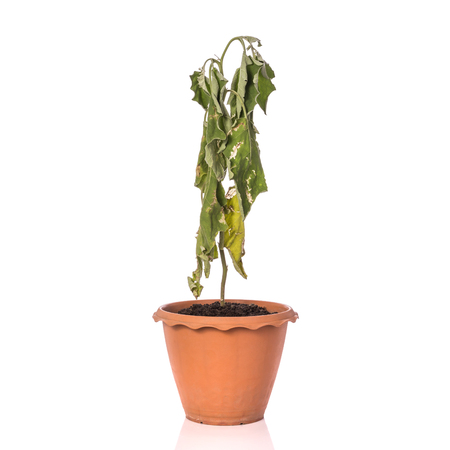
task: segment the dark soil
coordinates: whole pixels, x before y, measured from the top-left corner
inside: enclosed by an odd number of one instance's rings
[[[219,301],[209,304],[194,304],[188,308],[185,308],[178,311],[178,314],[201,316],[224,317],[258,316],[263,315],[275,314],[276,313],[271,313],[264,307],[253,304],[235,303],[225,302],[225,306],[221,306]]]

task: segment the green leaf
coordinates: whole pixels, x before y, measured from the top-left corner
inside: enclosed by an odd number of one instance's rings
[[[257,103],[257,99],[260,93],[258,86],[259,73],[262,66],[254,63],[247,65],[248,75],[248,82],[246,87],[245,100],[245,106],[248,114],[253,111]]]
[[[229,98],[228,103],[230,106],[231,117],[237,117],[237,102],[239,102],[239,100],[237,100],[237,96],[235,94],[231,92]],[[236,91],[237,91],[238,79],[239,81],[240,68],[236,69],[236,70],[232,80],[231,86],[231,90]]]
[[[228,160],[229,173],[229,177],[235,181],[240,208],[245,218],[249,212],[257,196],[261,193],[267,191],[267,187],[263,170],[260,159],[260,153],[258,145],[256,141],[256,136],[252,121],[249,124],[246,118],[240,118],[230,132],[227,143],[227,147],[223,153]]]
[[[203,192],[206,181],[208,170],[208,165],[205,159],[206,137],[206,127],[204,123],[200,150],[197,163],[196,170],[196,176],[194,185],[200,189]]]
[[[236,121],[235,126],[231,129],[229,134],[226,148],[223,153],[229,164],[229,176],[230,180],[235,179],[235,171],[237,172],[240,166],[244,166],[246,158],[248,160],[250,155],[249,136],[247,120],[243,117]]]
[[[239,70],[239,74],[237,82],[237,87],[236,91],[240,96],[243,100],[245,98],[246,88],[247,83],[248,79],[247,70],[247,66],[251,61],[244,51],[242,56],[241,65]],[[236,114],[238,118],[241,114],[242,106],[240,100],[236,98]]]
[[[252,116],[254,114],[250,114],[250,123],[249,127],[250,141],[250,160],[244,176],[246,189],[246,195],[249,201],[249,209],[244,215],[246,217],[251,206],[259,194],[267,191],[268,190],[264,173],[260,157],[260,151],[259,146],[256,140],[256,129],[253,125]]]
[[[200,226],[197,235],[197,245],[196,247],[197,255],[202,261],[204,265],[204,270],[206,278],[210,277],[209,276],[210,270],[210,264],[213,260],[218,258],[218,253],[217,246],[214,242],[213,248],[208,252],[207,252],[203,243],[203,236],[200,232]]]
[[[223,104],[222,97],[224,97],[224,92],[226,89],[226,85],[228,81],[222,75],[215,67],[211,74],[211,95],[215,106],[217,111],[222,115],[226,115],[227,113],[226,109]]]
[[[267,101],[269,96],[271,92],[272,92],[276,89],[271,80],[275,75],[269,65],[265,63],[262,67],[258,77],[258,85],[260,94],[257,98],[257,102],[266,115]]]
[[[211,98],[208,91],[206,84],[205,77],[203,72],[194,71],[194,73],[190,76],[192,84],[190,88],[195,94],[192,100],[196,101],[206,110],[208,107],[209,102]]]
[[[207,164],[212,170],[217,180],[222,181],[225,177],[226,166],[226,162],[223,156],[219,152],[220,149],[218,145],[221,141],[215,140],[205,146],[205,160]]]
[[[197,237],[197,255],[205,260],[212,260],[214,256],[215,239],[219,232],[226,230],[227,226],[224,213],[223,206],[219,202],[218,197],[223,199],[223,187],[217,180],[212,170],[209,169],[200,217],[200,225]]]
[[[224,102],[227,90],[227,86],[228,80],[224,78],[222,74],[215,67],[213,70],[213,74],[216,78],[217,82],[218,82],[219,90],[217,97],[220,107],[219,111],[221,111],[222,115],[225,117],[229,116],[229,114]]]
[[[271,80],[275,77],[275,73],[266,61],[262,57],[257,51],[255,55],[251,57],[253,63],[262,67],[258,74],[258,80],[255,79],[254,82],[257,87],[259,95],[256,98],[258,104],[264,112],[264,114],[267,114],[267,100],[269,96],[275,89],[275,87]]]
[[[267,78],[272,79],[275,77],[275,73],[274,72],[271,68],[269,64],[264,61],[264,66],[262,71],[262,75]]]
[[[202,67],[201,70],[200,74],[198,77],[198,81],[199,85],[204,91],[210,95],[210,82],[209,78],[205,76],[204,67]]]
[[[250,58],[254,64],[258,65],[259,66],[263,66],[264,62],[265,61],[261,60],[256,56],[251,56]]]
[[[266,114],[268,96],[276,89],[271,80],[275,75],[269,65],[263,60],[261,60],[257,57],[243,57],[241,67],[237,69],[232,80],[231,89],[238,92],[241,97],[243,98],[247,114],[253,111],[257,103],[263,110]],[[230,104],[231,116],[240,117],[242,109],[240,101],[235,94],[231,93],[228,103]],[[243,70],[245,66],[247,76],[244,84]],[[239,90],[239,86],[245,86],[244,95]]]
[[[211,261],[208,259],[204,261],[204,267],[205,277],[208,278],[209,278],[211,266]]]
[[[226,135],[225,131],[227,123],[224,123],[224,116],[222,108],[226,110],[225,106],[223,104],[223,99],[227,81],[216,68],[212,71],[211,84],[211,93],[213,101],[209,105],[208,112],[207,131],[206,135],[207,139],[207,144],[209,144],[214,140],[226,140]],[[225,115],[228,115],[227,111]]]
[[[244,247],[245,238],[244,217],[241,212],[238,199],[235,188],[233,187],[227,192],[227,202],[225,218],[228,226],[228,228],[224,233],[224,245],[228,250],[235,268],[238,273],[245,278],[247,278],[242,262],[242,258],[245,254]]]
[[[211,76],[211,94],[214,101],[210,102],[208,112],[206,135],[205,160],[209,167],[211,167],[218,181],[224,180],[227,165],[224,157],[220,154],[225,148],[226,135],[231,127],[231,120],[225,107],[224,102],[227,80],[214,68]],[[223,113],[225,110],[225,116]]]
[[[206,142],[207,144],[211,143],[214,139],[221,140],[226,140],[226,135],[224,131],[223,119],[223,115],[217,109],[215,105],[211,102],[209,106],[208,113],[207,125],[206,138]]]

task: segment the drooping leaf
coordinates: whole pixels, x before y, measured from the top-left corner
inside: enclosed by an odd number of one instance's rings
[[[223,103],[224,93],[227,81],[220,73],[217,69],[213,69],[211,79],[211,92],[212,100],[209,105],[208,112],[207,131],[206,135],[207,139],[207,144],[211,143],[214,139],[219,140],[225,140],[226,138],[225,126],[224,121],[224,113],[223,109],[225,109],[225,116],[229,116]]]
[[[254,65],[261,66],[261,69],[253,79],[254,84],[257,88],[259,94],[255,97],[253,96],[252,100],[255,99],[266,115],[267,105],[267,100],[270,93],[274,91],[275,87],[271,80],[275,77],[275,74],[270,66],[253,47],[253,55],[251,59]],[[248,68],[255,73],[255,68]]]
[[[221,126],[226,136],[231,128],[233,122],[229,112],[225,104],[225,100],[227,92],[227,87],[225,84],[221,89],[219,96],[219,102],[221,106],[222,112],[222,121]],[[219,153],[224,150],[225,146],[225,142],[219,143]]]
[[[263,170],[260,159],[260,153],[252,123],[249,124],[246,118],[240,118],[230,132],[228,137],[227,146],[224,152],[224,156],[229,160],[229,177],[235,181],[240,208],[245,218],[250,210],[257,196],[261,193],[267,191],[267,187]]]
[[[274,85],[271,80],[271,78],[274,78],[275,74],[267,63],[264,63],[259,74],[258,79],[259,95],[257,98],[257,102],[266,115],[267,102],[269,95],[276,89]]]
[[[239,167],[244,165],[246,158],[248,161],[250,155],[249,136],[247,120],[243,117],[236,121],[235,126],[230,131],[228,137],[226,149],[223,153],[225,157],[229,162],[229,177],[231,181],[235,178],[235,174],[239,169]]]
[[[211,97],[210,96],[207,89],[206,80],[203,72],[194,71],[194,73],[190,76],[192,84],[190,89],[194,92],[194,96],[192,100],[196,101],[206,110],[208,107],[209,102]]]
[[[220,94],[222,87],[226,85],[227,81],[220,73],[217,69],[213,68],[211,75],[210,84],[210,89],[212,100],[215,106],[217,111],[221,114],[223,113],[220,103]]]
[[[188,277],[188,283],[191,290],[196,299],[199,297],[203,289],[203,287],[200,283],[201,275],[202,277],[203,268],[203,264],[201,258],[197,257],[197,269],[192,273],[192,277]]]
[[[268,63],[264,61],[264,66],[262,71],[262,75],[267,78],[271,79],[275,78],[275,74]]]
[[[204,66],[201,70],[200,74],[198,77],[198,83],[201,88],[210,95],[210,81],[208,77],[206,77],[204,70]]]
[[[212,72],[212,76],[215,80],[214,97],[216,106],[218,110],[224,117],[228,116],[228,112],[225,106],[224,101],[226,93],[226,86],[228,82],[220,72],[215,67]]]
[[[227,202],[227,200],[224,188],[223,187],[222,183],[218,182],[216,193],[217,199],[219,203],[222,207],[225,207]]]
[[[188,284],[190,289],[192,293],[197,300],[199,296],[200,296],[203,289],[203,287],[200,283],[199,281],[195,281],[192,277],[188,277]]]
[[[268,96],[276,89],[271,80],[275,75],[269,65],[263,60],[256,57],[246,57],[242,59],[241,67],[237,69],[234,75],[231,86],[231,90],[237,91],[244,101],[247,114],[254,110],[257,103],[266,114]],[[239,118],[242,114],[241,103],[235,94],[231,92],[229,100],[231,115]],[[247,74],[245,83],[243,83],[243,79],[242,72],[245,66]],[[244,95],[238,90],[240,86],[245,86],[245,90]],[[245,65],[243,64],[245,60]]]
[[[209,276],[210,270],[210,264],[213,260],[218,258],[218,253],[217,246],[214,242],[213,248],[209,251],[206,251],[204,243],[204,235],[200,233],[200,226],[197,235],[197,245],[196,247],[197,257],[202,260],[204,266],[204,270],[206,278],[210,277]]]
[[[219,153],[220,148],[219,145],[222,141],[218,140],[214,140],[205,146],[205,160],[207,164],[212,170],[214,174],[218,181],[222,181],[225,177],[226,165],[223,155]]]
[[[259,58],[257,57],[259,56],[251,56],[250,58],[253,64],[255,64],[259,66],[263,66],[264,65],[264,61]]]
[[[202,275],[203,268],[203,264],[201,258],[197,257],[197,269],[192,273],[192,277],[194,281],[199,281]]]
[[[228,250],[235,268],[238,273],[245,278],[247,278],[242,262],[242,258],[245,254],[244,247],[245,238],[244,217],[241,212],[235,187],[232,187],[227,194],[227,199],[226,212],[225,216],[228,227],[224,234],[224,245]]]
[[[249,166],[247,167],[245,175],[246,195],[249,202],[249,211],[251,206],[259,194],[267,191],[268,189],[260,157],[260,151],[259,146],[256,140],[256,129],[253,125],[253,113],[249,114],[250,154]],[[248,212],[243,215],[246,216]]]
[[[194,185],[200,189],[203,192],[206,181],[208,170],[208,165],[205,159],[206,137],[206,126],[204,123],[203,129],[203,133],[201,141],[201,145],[197,163],[196,170],[196,174],[195,181]]]
[[[224,103],[227,81],[220,73],[217,69],[213,69],[211,77],[211,93],[213,100],[209,103],[206,133],[205,160],[214,172],[218,181],[222,181],[225,176],[227,165],[224,157],[220,153],[224,150],[226,145],[227,133],[231,127],[232,122]]]
[[[207,144],[211,143],[214,139],[221,140],[226,140],[226,135],[224,131],[223,120],[223,116],[220,111],[218,111],[216,106],[211,102],[209,106],[208,113],[207,125],[206,136],[206,142]]]
[[[253,62],[247,66],[248,76],[248,82],[246,87],[245,100],[245,106],[248,114],[253,111],[257,103],[257,99],[260,93],[258,85],[259,73],[261,69],[262,65],[257,64]]]
[[[251,44],[255,42],[257,42],[258,46],[259,47],[263,46],[262,45],[259,39],[254,37],[248,36],[242,36],[242,38],[246,40]]]
[[[238,101],[236,95],[232,92],[231,92],[229,97],[228,104],[230,105],[230,109],[231,117],[237,117],[237,103]],[[236,92],[238,83],[239,78],[240,70],[239,68],[236,70],[231,83],[231,90]]]
[[[212,170],[209,170],[205,189],[202,208],[200,216],[200,225],[197,240],[197,255],[205,260],[212,260],[214,256],[210,253],[214,250],[216,237],[219,232],[226,230],[227,226],[224,213],[223,206],[219,202],[218,197],[224,197],[223,192],[218,192],[223,190],[222,184],[218,182]]]
[[[248,79],[247,70],[247,65],[251,62],[248,56],[243,52],[240,69],[239,70],[239,74],[237,82],[237,87],[236,91],[243,100],[245,97],[246,87]],[[241,113],[242,107],[241,102],[238,97],[236,100],[236,114],[238,118]]]
[[[212,260],[217,258],[217,247],[215,247],[211,253],[210,258],[211,259],[206,259],[204,262],[204,269],[205,277],[208,278],[209,278],[211,267],[211,262]]]

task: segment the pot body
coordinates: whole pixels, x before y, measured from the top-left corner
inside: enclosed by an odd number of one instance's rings
[[[187,418],[193,421],[213,425],[235,425],[255,422],[263,418],[276,377],[284,345],[288,321],[295,321],[298,316],[289,306],[272,302],[229,300],[234,302],[253,303],[267,307],[268,311],[279,313],[266,316],[219,318],[180,315],[175,312],[194,303],[211,303],[218,300],[205,300],[201,301],[179,302],[162,306],[154,316],[155,320],[163,320],[167,348],[174,377]]]

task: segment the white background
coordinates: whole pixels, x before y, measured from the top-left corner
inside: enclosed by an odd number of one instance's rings
[[[35,1],[2,1],[0,8],[0,449],[114,449],[179,450],[211,448],[258,449],[448,449],[450,445],[449,280],[450,258],[450,130],[450,15],[446,1],[331,1],[269,2]],[[230,270],[226,297],[280,301],[292,305],[301,317],[296,324],[290,324],[282,362],[266,415],[265,444],[239,438],[239,427],[216,435],[206,448],[203,444],[212,427],[201,427],[187,440],[183,414],[166,353],[162,327],[150,318],[160,304],[192,298],[185,279],[195,268],[195,236],[200,208],[199,191],[192,185],[201,136],[202,110],[192,99],[189,75],[215,54],[220,55],[229,39],[242,34],[262,39],[261,53],[274,69],[276,90],[269,99],[267,117],[260,110],[254,114],[269,191],[259,197],[246,222],[246,281]],[[216,261],[202,297],[215,299],[219,293],[220,262]],[[240,44],[234,43],[225,59],[225,74],[230,80],[240,57]]]

